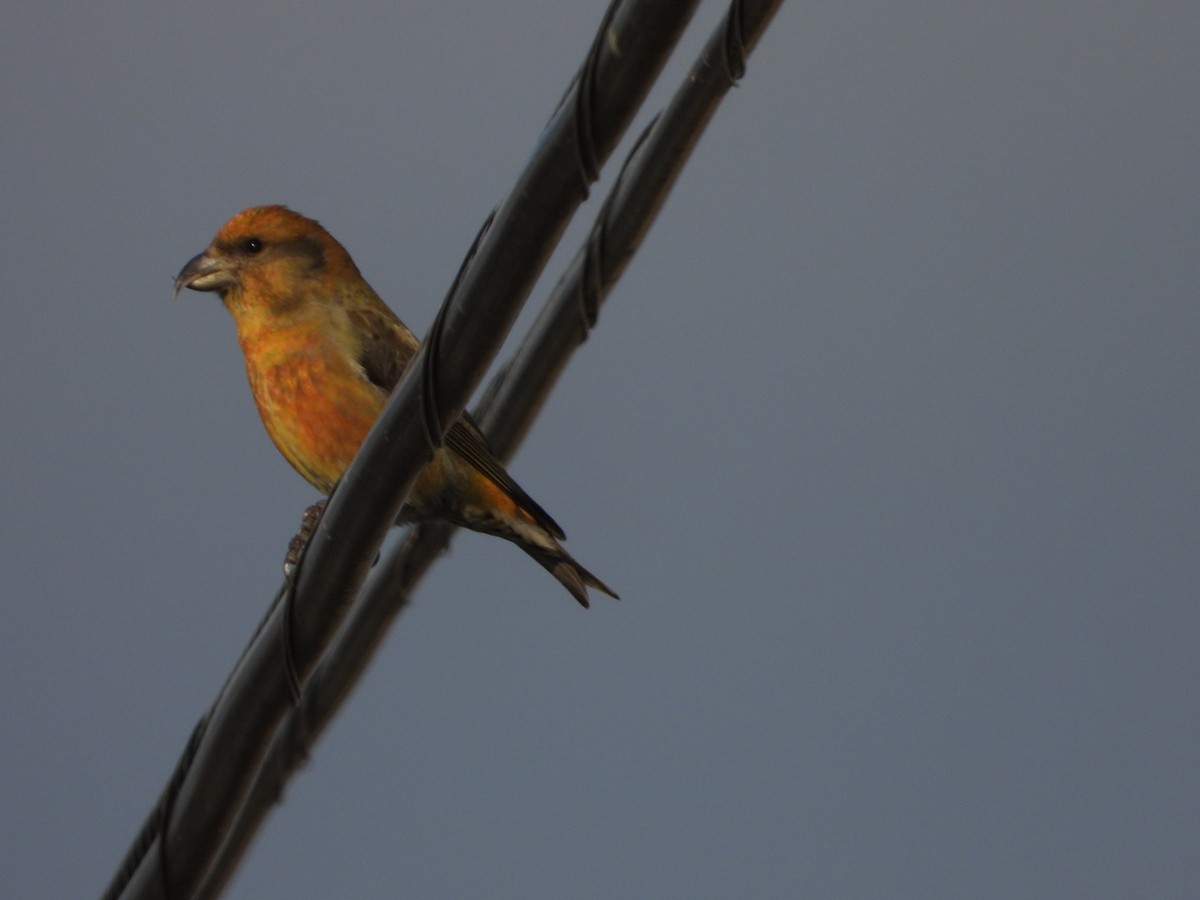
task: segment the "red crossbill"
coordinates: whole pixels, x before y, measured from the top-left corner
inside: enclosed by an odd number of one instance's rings
[[[245,209],[222,226],[207,249],[190,260],[175,279],[175,290],[216,291],[235,322],[254,400],[270,438],[292,466],[321,493],[329,494],[345,471],[419,346],[418,340],[363,278],[347,251],[318,223],[279,205]],[[588,606],[587,586],[616,598],[616,594],[570,556],[558,541],[565,537],[559,525],[507,474],[466,412],[450,429],[444,445],[419,475],[398,521],[411,522],[438,519],[510,540],[550,571],[584,607]]]

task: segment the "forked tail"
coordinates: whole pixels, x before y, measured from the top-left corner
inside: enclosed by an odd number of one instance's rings
[[[615,592],[579,563],[563,548],[554,541],[552,549],[517,538],[516,543],[560,582],[584,608],[589,608],[588,587],[594,588],[614,599],[620,599]]]

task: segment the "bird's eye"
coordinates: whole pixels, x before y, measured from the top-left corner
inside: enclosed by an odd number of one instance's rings
[[[243,249],[250,254],[256,254],[262,251],[264,246],[262,240],[256,237],[252,237],[246,239],[243,243]]]

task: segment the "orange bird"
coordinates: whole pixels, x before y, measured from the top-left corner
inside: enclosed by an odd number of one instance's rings
[[[342,476],[418,348],[419,341],[365,281],[346,250],[320,224],[280,205],[249,208],[225,222],[207,249],[190,260],[175,279],[175,290],[216,291],[233,317],[245,359],[252,394],[268,434],[283,456],[312,485],[327,496]],[[587,586],[616,598],[616,594],[569,555],[559,542],[565,535],[558,525],[507,473],[468,414],[464,413],[449,431],[444,445],[419,475],[398,522],[439,519],[512,541],[555,576],[584,608],[588,606]]]

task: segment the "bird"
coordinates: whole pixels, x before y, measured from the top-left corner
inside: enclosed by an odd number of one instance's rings
[[[279,204],[247,208],[221,226],[209,246],[185,264],[173,283],[176,297],[184,289],[217,293],[234,320],[252,394],[266,431],[281,454],[306,481],[327,497],[334,489],[419,347],[419,341],[365,280],[346,249],[319,223]],[[397,520],[399,524],[441,520],[511,541],[549,571],[585,609],[589,606],[588,587],[617,599],[617,594],[573,558],[561,545],[565,532],[507,473],[471,416],[464,412],[451,428],[431,461],[422,469]]]

